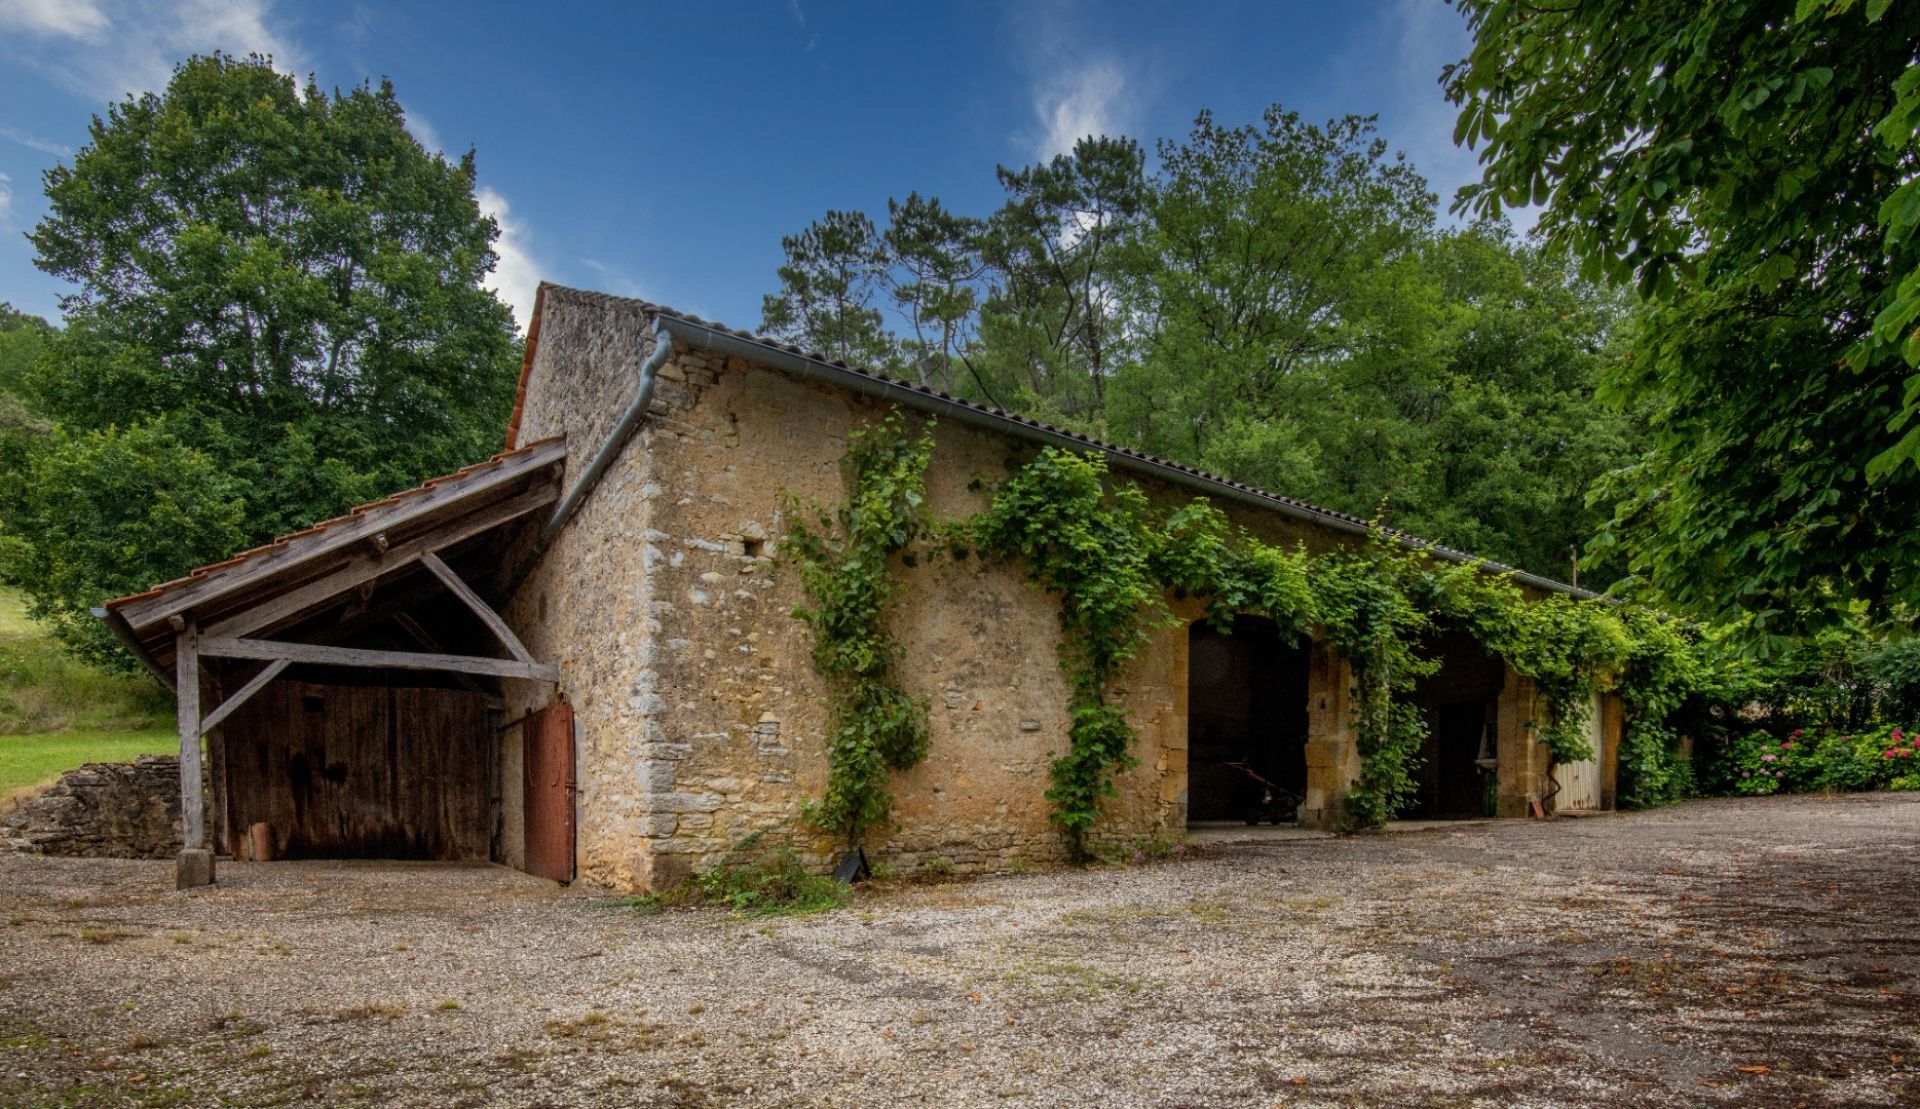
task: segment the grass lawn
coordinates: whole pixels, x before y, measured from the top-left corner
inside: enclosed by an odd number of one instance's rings
[[[22,787],[47,782],[85,763],[129,761],[138,755],[172,753],[177,747],[177,740],[171,728],[134,731],[71,730],[47,734],[17,735],[0,735],[0,796]]]
[[[144,675],[109,673],[74,658],[27,616],[21,596],[0,588],[0,814],[10,811],[21,798],[84,763],[127,761],[140,754],[167,753],[176,749],[168,691]]]

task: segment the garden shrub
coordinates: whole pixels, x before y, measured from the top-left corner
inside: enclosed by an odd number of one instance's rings
[[[1727,753],[1728,771],[1732,791],[1747,796],[1827,790],[1850,792],[1920,789],[1920,735],[1896,725],[1886,725],[1860,733],[1818,734],[1799,728],[1783,739],[1765,731],[1754,731],[1730,743]]]
[[[691,900],[720,905],[753,917],[809,914],[846,905],[852,894],[849,886],[829,876],[812,873],[786,844],[770,836],[772,830],[762,830],[745,837],[714,865],[697,874],[686,889]]]

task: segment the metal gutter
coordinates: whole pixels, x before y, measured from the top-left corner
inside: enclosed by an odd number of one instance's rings
[[[1478,563],[1493,573],[1507,574],[1523,584],[1584,599],[1598,599],[1596,593],[1421,540],[1139,456],[1111,446],[1000,415],[954,399],[737,335],[705,324],[664,314],[656,316],[656,332],[680,338],[691,347],[740,357],[838,387],[929,412],[962,424],[1044,445],[1104,455],[1114,468],[1192,489],[1210,497],[1240,502],[1352,535],[1369,536],[1385,533],[1401,547],[1464,563]]]
[[[544,550],[580,507],[643,420],[649,408],[657,380],[657,372],[671,354],[673,340],[668,317],[661,315],[654,319],[655,346],[638,370],[638,386],[634,399],[622,413],[586,469],[556,507],[554,514],[539,536],[537,547]]]

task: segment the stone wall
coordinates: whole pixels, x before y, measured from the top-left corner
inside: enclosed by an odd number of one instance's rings
[[[658,641],[650,605],[648,514],[658,488],[652,485],[648,427],[641,427],[503,610],[503,616],[535,657],[558,664],[561,685],[515,680],[505,682],[508,721],[560,698],[571,702],[576,715],[578,868],[582,878],[615,888],[642,889],[652,885],[646,850],[653,802],[644,786],[644,764],[665,739],[649,692],[651,659]],[[614,299],[549,289],[520,428],[520,442],[564,433],[570,446],[563,483],[577,479],[636,392],[638,367],[652,348],[651,318]],[[524,736],[518,727],[502,736],[499,775],[502,819],[500,860],[516,867],[524,865],[521,768]]]
[[[535,655],[556,661],[577,714],[581,878],[617,888],[653,888],[683,879],[759,829],[786,827],[804,858],[823,864],[844,846],[802,830],[797,815],[826,784],[827,692],[809,660],[810,635],[790,610],[804,599],[796,573],[777,558],[791,499],[826,507],[844,500],[843,465],[849,432],[879,420],[890,407],[853,392],[695,350],[678,349],[662,364],[649,418],[504,611]],[[1020,567],[925,553],[907,573],[892,627],[904,650],[898,680],[931,703],[932,746],[925,763],[893,778],[896,827],[869,847],[902,872],[942,859],[962,871],[1060,859],[1064,844],[1047,817],[1048,762],[1067,744],[1067,691],[1058,663],[1057,600],[1026,583]],[[582,469],[633,390],[632,371],[651,348],[650,322],[628,302],[549,288],[521,432],[523,440],[564,431],[571,442],[570,472]],[[1114,690],[1137,728],[1139,765],[1121,775],[1095,837],[1111,845],[1183,832],[1187,815],[1187,628],[1159,627]],[[1359,769],[1350,726],[1348,664],[1321,644],[1309,669],[1308,818],[1326,827],[1339,822],[1341,796]],[[952,422],[937,426],[927,503],[934,518],[966,517],[986,506],[988,485],[1035,452],[1030,444]],[[1236,524],[1269,541],[1322,551],[1352,542],[1350,536],[1235,502],[1221,505]],[[545,703],[547,687],[510,682],[510,717]],[[1141,480],[1150,499],[1169,506],[1192,498],[1189,490]],[[1527,734],[1526,714],[1517,700],[1503,707],[1503,736]],[[509,824],[518,819],[517,776],[502,775]],[[1188,621],[1201,614],[1190,601],[1175,608]]]
[[[43,795],[28,802],[0,823],[0,838],[16,849],[55,855],[130,858],[171,858],[180,850],[179,793],[179,764],[175,756],[142,756],[130,763],[94,763],[67,773]]]

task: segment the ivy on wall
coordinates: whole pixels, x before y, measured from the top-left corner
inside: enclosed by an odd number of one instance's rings
[[[1209,620],[1224,626],[1240,613],[1266,616],[1292,637],[1325,640],[1350,664],[1352,725],[1362,768],[1341,802],[1344,827],[1373,827],[1393,816],[1412,795],[1427,723],[1407,694],[1439,664],[1417,652],[1424,636],[1442,626],[1462,627],[1536,684],[1542,711],[1537,733],[1557,764],[1593,758],[1586,728],[1595,691],[1619,688],[1630,716],[1622,758],[1656,769],[1673,736],[1667,721],[1691,688],[1689,642],[1668,622],[1642,610],[1561,596],[1531,601],[1508,576],[1401,547],[1384,536],[1326,554],[1272,546],[1232,526],[1224,513],[1200,497],[1162,513],[1133,482],[1112,483],[1102,457],[1048,447],[997,485],[984,512],[938,529],[949,551],[1021,564],[1029,581],[1059,599],[1059,659],[1070,690],[1068,748],[1052,760],[1047,798],[1074,857],[1087,857],[1087,839],[1119,774],[1135,764],[1133,724],[1113,701],[1112,685],[1158,627],[1177,623],[1166,603],[1169,593],[1205,601]],[[922,512],[930,435],[909,432],[897,413],[849,441],[849,504],[819,530],[797,528],[791,546],[813,604],[795,611],[816,630],[815,663],[834,685],[836,729],[828,791],[809,811],[816,824],[857,834],[889,813],[885,771],[915,764],[927,750],[926,706],[887,680],[899,648],[884,630],[894,556],[927,528]]]
[[[875,425],[850,434],[845,467],[848,500],[831,514],[815,510],[815,523],[807,523],[801,505],[787,497],[794,521],[787,529],[785,554],[797,567],[809,602],[792,610],[813,632],[812,662],[829,684],[832,731],[828,742],[829,776],[825,794],[807,807],[805,819],[822,830],[842,834],[854,845],[867,829],[887,821],[892,805],[887,786],[889,772],[911,768],[925,758],[929,743],[928,702],[901,689],[892,675],[901,649],[887,628],[897,557],[925,529],[925,476],[932,448],[931,423],[913,431],[897,411]]]
[[[1103,799],[1114,794],[1113,776],[1136,762],[1129,751],[1135,733],[1124,712],[1109,702],[1109,685],[1125,663],[1146,643],[1151,625],[1169,622],[1156,562],[1158,530],[1146,498],[1135,485],[1107,491],[1104,466],[1097,458],[1049,449],[1001,485],[986,512],[955,526],[952,533],[966,543],[998,557],[1023,559],[1029,580],[1059,597],[1060,658],[1069,688],[1069,746],[1050,765],[1052,817],[1067,837],[1070,855],[1086,857],[1085,837],[1100,812]]]

